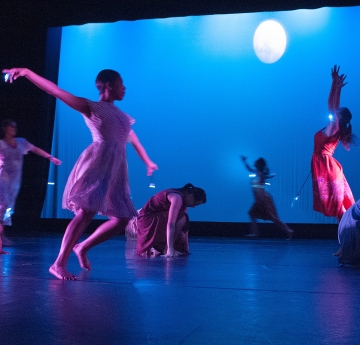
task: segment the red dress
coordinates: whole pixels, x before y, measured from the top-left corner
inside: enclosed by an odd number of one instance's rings
[[[160,192],[151,197],[139,212],[137,223],[137,241],[136,248],[137,254],[142,254],[153,248],[164,254],[167,246],[167,236],[166,234],[169,211],[171,203],[168,201],[167,196],[170,193],[177,193],[182,195],[177,189],[167,189]],[[189,253],[188,236],[188,218],[182,230],[175,233],[174,246],[175,250],[182,253]],[[187,218],[185,202],[179,211],[177,221],[186,216]]]
[[[314,152],[312,158],[311,164],[313,195],[313,209],[318,212],[322,213],[326,216],[341,217],[343,213],[343,207],[347,210],[355,201],[352,192],[344,175],[342,167],[338,161],[332,157],[333,154],[339,142],[339,132],[329,137],[321,130],[314,135]]]

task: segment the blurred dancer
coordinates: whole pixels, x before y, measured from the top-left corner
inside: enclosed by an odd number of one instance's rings
[[[28,142],[25,138],[20,138],[16,137],[17,131],[17,125],[15,121],[11,119],[7,119],[2,121],[1,125],[2,137],[0,141],[0,233],[3,246],[8,246],[13,243],[5,236],[4,225],[12,225],[11,216],[14,213],[16,200],[21,184],[23,161],[23,155],[27,154],[29,151],[48,159],[53,163],[57,165],[61,165],[61,161],[50,154]]]
[[[277,227],[283,231],[289,240],[293,239],[294,231],[279,219],[272,197],[265,187],[266,180],[275,177],[275,174],[271,174],[265,160],[262,158],[257,159],[254,164],[254,167],[249,166],[244,155],[240,157],[248,171],[249,171],[256,175],[252,182],[252,188],[254,195],[255,201],[248,213],[251,219],[250,232],[246,237],[259,237],[259,232],[256,219],[271,220]]]

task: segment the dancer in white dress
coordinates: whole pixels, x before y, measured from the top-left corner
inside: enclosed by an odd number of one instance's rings
[[[4,225],[12,225],[11,216],[15,210],[15,203],[21,184],[23,161],[23,155],[27,154],[29,151],[48,159],[53,163],[57,165],[61,164],[61,161],[50,154],[32,144],[25,139],[16,137],[17,131],[17,124],[13,119],[2,120],[1,126],[2,136],[2,140],[0,140],[0,236],[3,246],[11,245],[13,243],[6,236],[4,230]]]
[[[10,83],[19,77],[25,77],[41,89],[61,100],[69,106],[82,114],[88,127],[91,131],[93,142],[80,156],[68,178],[63,197],[63,205],[75,212],[75,216],[69,224],[65,232],[58,257],[50,268],[49,272],[59,279],[68,280],[76,280],[75,276],[66,270],[69,256],[75,245],[97,212],[109,217],[109,220],[100,225],[91,236],[93,243],[100,243],[112,237],[116,234],[125,231],[125,227],[130,219],[137,214],[131,200],[128,180],[126,154],[126,142],[130,142],[146,165],[149,176],[158,166],[150,160],[135,134],[130,128],[132,119],[113,104],[115,100],[122,100],[125,93],[125,88],[118,72],[111,70],[104,70],[99,73],[96,79],[96,86],[100,92],[100,102],[93,102],[87,99],[75,96],[61,89],[57,85],[25,68],[14,68],[2,71],[9,74]],[[78,257],[81,267],[90,269],[90,264],[87,259],[75,251]]]

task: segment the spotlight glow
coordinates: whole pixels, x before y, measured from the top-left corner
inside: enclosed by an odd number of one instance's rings
[[[277,61],[281,58],[285,51],[286,45],[287,40],[285,31],[281,25],[277,22],[273,20],[266,20],[259,25],[255,32],[253,40],[253,46],[256,54],[259,59],[263,62],[269,64],[273,63]]]

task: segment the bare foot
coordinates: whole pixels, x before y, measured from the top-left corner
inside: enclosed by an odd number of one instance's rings
[[[289,231],[288,229],[287,236],[288,238],[287,239],[288,241],[292,240],[294,235],[294,231],[290,229]]]
[[[340,256],[342,253],[342,249],[341,246],[337,252],[332,255],[334,256]]]
[[[246,235],[245,236],[245,237],[250,238],[258,238],[259,236],[259,234],[257,233],[250,233]]]
[[[162,253],[153,248],[151,248],[149,252],[151,253],[151,255],[155,257],[156,256],[158,256],[162,254]]]
[[[77,279],[74,275],[69,272],[64,268],[60,266],[57,266],[54,264],[49,268],[49,272],[57,278],[61,280],[77,280]]]
[[[80,266],[85,269],[87,270],[91,270],[91,264],[87,257],[86,252],[85,252],[80,249],[78,244],[73,247],[73,251],[76,255],[79,261]]]

